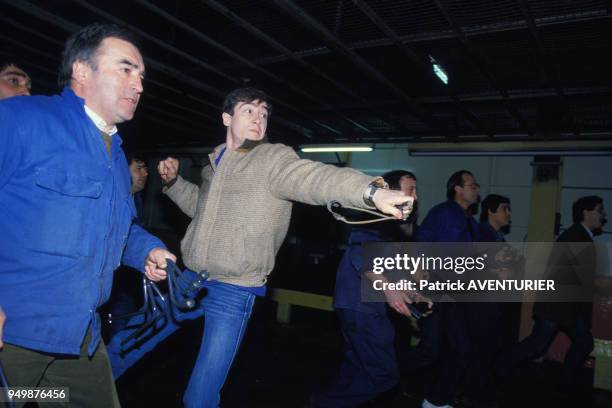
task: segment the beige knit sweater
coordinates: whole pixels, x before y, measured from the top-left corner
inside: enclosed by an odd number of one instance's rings
[[[218,168],[213,163],[225,144],[218,146],[210,155],[211,165],[205,166],[202,172],[203,181],[200,188],[180,177],[170,188],[164,188],[164,192],[192,219],[181,245],[183,259],[187,267],[195,271],[208,270],[211,279],[233,284],[252,287],[265,284],[267,276],[273,269],[276,255],[286,235],[290,219],[292,200],[310,204],[325,205],[332,199],[351,206],[364,207],[363,194],[367,186],[374,178],[349,168],[341,168],[299,158],[292,148],[284,145],[264,143],[249,150],[226,150]]]

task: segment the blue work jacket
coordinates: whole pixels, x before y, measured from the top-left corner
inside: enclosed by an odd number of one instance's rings
[[[4,332],[4,342],[44,352],[78,355],[88,329],[92,329],[92,339],[87,348],[91,356],[100,342],[100,320],[95,310],[109,298],[113,272],[121,262],[142,271],[148,251],[156,247],[164,247],[160,241],[132,222],[136,212],[130,189],[130,175],[119,135],[113,135],[110,158],[99,130],[84,112],[84,101],[67,88],[59,95],[8,98],[0,103],[0,304],[7,317]]]
[[[435,206],[430,210],[422,223],[416,233],[416,240],[420,242],[475,242],[480,241],[479,226],[474,217],[466,215],[465,210],[455,201],[449,200]]]
[[[449,200],[435,206],[430,210],[422,223],[416,233],[416,240],[420,242],[448,243],[475,242],[480,241],[479,226],[473,216],[467,215],[465,210],[457,203],[453,200]],[[453,272],[436,271],[430,273],[433,280],[457,279],[460,276]],[[461,255],[456,253],[448,253],[444,246],[431,247],[432,255],[444,256]],[[452,245],[447,247],[451,249]]]
[[[386,308],[383,297],[381,302],[362,302],[362,279],[368,279],[362,276],[361,269],[363,248],[362,244],[373,242],[384,242],[389,240],[374,228],[360,228],[358,227],[351,230],[346,249],[339,265],[336,276],[336,281],[334,293],[333,306],[336,309],[347,309],[356,310],[365,313],[384,313]],[[367,288],[372,285],[368,282]]]

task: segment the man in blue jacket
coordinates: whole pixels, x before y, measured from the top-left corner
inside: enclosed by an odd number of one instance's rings
[[[29,76],[12,62],[6,61],[2,61],[0,64],[0,100],[15,96],[28,96],[30,93],[31,81]],[[2,339],[2,335],[5,316],[1,306],[0,309],[0,350],[3,346]]]
[[[406,240],[404,221],[386,221],[376,224],[353,228],[348,239],[348,244],[337,271],[333,305],[339,319],[344,340],[342,361],[336,376],[330,385],[312,398],[312,406],[340,408],[358,407],[391,389],[399,383],[400,376],[394,344],[395,331],[388,316],[385,303],[362,301],[362,279],[369,278],[371,274],[363,274],[361,266],[363,253],[362,244],[373,242],[400,242]],[[382,176],[392,190],[399,190],[417,200],[416,176],[408,171],[396,170],[386,173]],[[405,316],[412,316],[408,304],[420,300],[416,292],[411,294],[397,290],[384,290],[384,297],[390,308]],[[387,279],[383,276],[376,275],[378,279]]]
[[[422,408],[433,408],[440,407],[449,408],[460,380],[465,371],[470,350],[470,346],[465,319],[465,308],[463,304],[438,302],[431,316],[421,322],[421,343],[406,356],[405,363],[411,369],[417,369],[439,360],[440,364],[438,375],[422,404]],[[480,240],[479,227],[471,212],[471,207],[479,202],[480,187],[472,173],[466,170],[459,170],[451,175],[447,181],[446,190],[447,201],[434,206],[428,213],[416,234],[417,242],[443,243],[476,242]],[[432,272],[432,279],[444,280],[450,276],[437,276]]]
[[[116,407],[119,403],[104,346],[100,339],[100,318],[95,310],[108,299],[114,271],[121,262],[142,271],[152,280],[165,279],[166,258],[175,259],[158,239],[131,222],[135,216],[134,202],[130,192],[130,175],[115,124],[132,119],[140,97],[144,72],[143,58],[125,29],[114,25],[95,24],[82,29],[69,38],[64,50],[60,76],[61,94],[50,97],[11,98],[0,102],[0,138],[4,146],[0,150],[0,247],[0,304],[6,315],[1,361],[11,385],[25,387],[69,387],[70,403],[76,406]]]

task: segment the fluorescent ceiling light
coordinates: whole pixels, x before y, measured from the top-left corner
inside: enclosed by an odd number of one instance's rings
[[[612,156],[612,141],[601,141],[511,141],[477,142],[433,143],[417,143],[408,145],[409,155],[414,156],[541,156]]]
[[[434,58],[430,55],[429,57],[432,64],[432,67],[435,74],[446,86],[448,83],[448,76],[442,67],[438,64]]]
[[[372,145],[304,145],[300,147],[301,151],[305,153],[326,152],[370,152],[374,150]]]
[[[570,150],[548,151],[539,151],[535,150],[531,151],[527,150],[523,151],[434,151],[429,151],[423,150],[421,151],[409,151],[410,156],[482,156],[562,156],[607,156],[612,155],[612,152],[608,151],[580,151]]]

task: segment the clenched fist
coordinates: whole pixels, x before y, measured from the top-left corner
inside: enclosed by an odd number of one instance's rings
[[[162,180],[163,184],[170,184],[176,180],[178,173],[179,166],[179,162],[176,158],[168,157],[167,159],[160,161],[158,167],[158,171]]]

